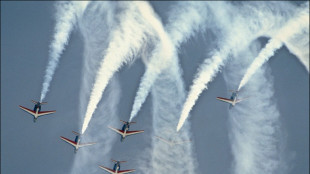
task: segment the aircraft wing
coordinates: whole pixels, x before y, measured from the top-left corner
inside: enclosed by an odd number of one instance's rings
[[[38,116],[41,116],[54,113],[57,111],[53,110],[55,111],[46,111],[38,112]]]
[[[234,102],[232,100],[225,98],[219,97],[215,98],[221,101],[226,102],[232,104]]]
[[[109,126],[109,128],[118,133],[122,135],[124,134],[124,131],[114,128]]]
[[[37,113],[32,110],[25,107],[19,105],[19,108],[33,115],[34,115],[36,114]]]
[[[66,142],[74,146],[75,148],[77,145],[77,143],[71,140],[61,136],[60,138]]]
[[[175,144],[181,144],[189,142],[191,142],[191,140],[184,140],[186,141],[172,142]]]
[[[100,168],[112,174],[116,174],[116,172],[114,170],[107,168],[103,166],[101,166],[99,165]]]
[[[91,143],[87,143],[79,144],[79,147],[82,147],[95,144],[97,143],[93,142]]]
[[[131,169],[133,170],[126,170],[118,171],[117,174],[123,174],[130,173],[135,171],[135,169]]]
[[[238,103],[243,100],[250,98],[248,97],[244,97],[246,98],[238,99],[237,98],[236,103]]]
[[[157,138],[166,143],[171,145],[173,143],[161,137],[157,136],[154,136]]]
[[[127,136],[136,134],[144,132],[144,130],[139,130],[137,131],[127,131],[126,134]]]

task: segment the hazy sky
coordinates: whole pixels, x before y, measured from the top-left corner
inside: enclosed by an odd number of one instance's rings
[[[54,15],[55,11],[54,2],[6,2],[1,2],[1,173],[7,174],[24,173],[65,174],[71,171],[75,159],[92,148],[99,151],[102,146],[81,148],[75,155],[72,147],[60,140],[59,136],[64,136],[73,140],[74,136],[71,131],[81,131],[82,119],[80,112],[80,98],[85,69],[85,61],[87,56],[85,42],[77,26],[73,31],[68,45],[62,55],[45,101],[49,103],[42,106],[42,110],[57,110],[55,114],[40,118],[34,124],[32,116],[19,109],[18,104],[33,109],[33,105],[29,100],[39,100],[41,88],[49,54],[49,45],[53,36],[55,21]],[[294,55],[290,53],[286,47],[281,47],[263,68],[268,70],[268,78],[272,79],[274,94],[272,98],[280,114],[278,121],[281,127],[285,157],[289,163],[288,174],[309,174],[309,74],[304,67]],[[136,92],[145,69],[143,62],[139,59],[129,66],[124,66],[113,78],[113,84],[120,87],[114,96],[119,96],[115,102],[115,106],[111,104],[100,103],[100,106],[107,107],[114,111],[115,119],[109,123],[99,124],[99,121],[90,122],[88,135],[93,138],[85,137],[84,141],[97,141],[95,134],[108,134],[113,136],[113,146],[107,156],[97,156],[94,163],[83,170],[92,169],[90,173],[105,173],[98,168],[98,164],[113,168],[110,158],[118,160],[127,160],[128,162],[122,165],[122,169],[141,169],[138,157],[150,158],[148,153],[142,154],[146,149],[150,148],[152,132],[152,113],[153,107],[151,94],[147,99],[135,120],[137,124],[131,126],[131,129],[144,129],[145,133],[127,138],[123,143],[119,142],[119,136],[110,131],[107,126],[121,127],[120,119],[128,121]],[[209,85],[207,92],[202,93],[192,111],[189,120],[191,125],[194,155],[195,161],[197,161],[197,173],[205,174],[210,173],[223,174],[232,173],[233,156],[231,142],[229,136],[231,128],[229,117],[228,105],[216,100],[216,96],[230,97],[229,89],[232,83],[226,83],[222,72],[229,73],[231,67],[227,66],[215,78]],[[199,66],[207,56],[211,43],[215,37],[209,32],[198,32],[180,47],[178,54],[186,91],[188,91]],[[167,21],[167,11],[178,2],[165,2],[160,1],[150,3],[165,25]],[[268,38],[257,39],[263,48]],[[100,113],[105,113],[104,109],[94,116],[94,120],[100,120]],[[104,96],[113,96],[109,86]],[[258,94],[251,94],[252,99],[264,92],[262,88]],[[108,24],[98,24],[99,27]],[[144,173],[142,170],[136,173]],[[107,36],[106,32],[103,36]]]

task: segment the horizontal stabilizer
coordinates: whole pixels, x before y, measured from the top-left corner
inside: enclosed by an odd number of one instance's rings
[[[77,132],[73,131],[71,132],[78,136],[81,135]]]
[[[111,159],[111,161],[115,163],[119,162],[120,163],[124,163],[128,161],[118,161]]]

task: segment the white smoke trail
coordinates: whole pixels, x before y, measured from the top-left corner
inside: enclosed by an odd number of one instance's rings
[[[119,17],[120,22],[118,27],[111,33],[111,39],[108,47],[105,53],[104,58],[100,64],[100,67],[97,73],[97,75],[91,94],[90,99],[88,104],[84,121],[82,128],[82,133],[84,133],[95,110],[110,79],[113,75],[122,65],[131,61],[138,52],[145,41],[147,37],[147,33],[151,33],[147,25],[145,25],[145,21],[137,11],[136,7],[138,2],[120,2],[120,7],[126,8]]]
[[[170,51],[170,57],[166,57],[165,59],[170,59],[171,63],[168,68],[162,68],[160,73],[155,73],[154,70],[157,66],[161,66],[160,62],[165,58],[159,56],[167,56],[163,54],[158,54],[156,48],[152,53],[152,57],[150,61],[146,63],[147,69],[141,81],[140,87],[137,93],[136,99],[143,97],[143,103],[152,85],[153,113],[153,126],[154,134],[174,141],[182,141],[190,139],[190,125],[187,123],[182,132],[176,133],[174,127],[176,126],[174,120],[176,120],[181,108],[181,104],[184,99],[184,85],[181,78],[181,72],[177,57],[176,48],[177,48],[197,31],[202,29],[205,18],[203,17],[206,12],[204,3],[190,2],[178,2],[177,5],[173,7],[169,14],[168,23],[166,27],[172,41],[173,47]],[[193,155],[193,143],[189,143],[178,145],[172,147],[163,142],[153,138],[151,149],[147,149],[145,152],[150,154],[151,158],[142,158],[139,163],[140,169],[144,173],[186,173],[191,174],[196,173],[196,161]],[[147,89],[142,84],[149,85]],[[136,104],[139,100],[135,100]],[[170,165],[165,165],[169,163]]]
[[[159,38],[160,42],[153,51],[151,56],[150,61],[147,65],[147,69],[141,80],[136,97],[135,98],[129,121],[130,121],[134,118],[144,102],[149,92],[151,87],[156,79],[159,73],[168,66],[171,62],[171,57],[174,52],[174,48],[169,37],[167,35],[161,22],[158,18],[149,4],[142,1],[138,4],[138,8],[141,14],[149,23],[153,27]]]
[[[275,51],[282,47],[283,43],[282,40],[287,40],[297,34],[304,33],[301,31],[305,30],[309,31],[309,7],[302,11],[301,12],[297,17],[293,18],[280,30],[279,29],[279,34],[277,35],[268,42],[266,46],[254,60],[247,70],[240,83],[238,89],[238,91],[244,86],[255,72],[266,62],[274,55]],[[303,37],[308,38],[309,35],[306,35]],[[307,69],[309,72],[309,65],[307,65]],[[309,48],[304,49],[309,51]],[[308,40],[308,46],[309,44],[309,38]]]
[[[278,173],[285,174],[287,170],[286,162],[283,157],[284,157],[283,147],[286,146],[281,133],[280,114],[274,101],[273,81],[268,67],[262,66],[257,72],[240,95],[255,94],[255,97],[249,99],[245,102],[242,102],[237,106],[230,110],[229,115],[230,131],[230,140],[232,144],[232,151],[234,159],[233,164],[233,173],[238,174],[273,174]],[[257,41],[253,43],[252,48],[248,49],[237,56],[228,66],[225,70],[224,79],[229,87],[235,86],[237,81],[245,70],[244,68],[250,63],[252,57],[254,57],[258,52],[260,48]]]
[[[84,55],[83,70],[81,80],[79,111],[81,121],[83,121],[89,97],[98,67],[98,62],[102,61],[102,52],[104,51],[108,44],[109,39],[107,39],[110,32],[110,28],[114,23],[115,5],[111,2],[107,1],[103,2],[95,2],[90,3],[82,18],[78,20],[79,28],[84,42]],[[103,100],[98,105],[98,109],[92,120],[92,126],[87,129],[88,131],[81,138],[81,142],[96,142],[98,143],[90,147],[81,148],[75,155],[71,171],[72,174],[85,173],[91,174],[92,173],[97,173],[102,169],[93,166],[99,162],[107,162],[111,155],[111,150],[116,140],[116,135],[111,131],[104,133],[98,133],[98,130],[101,130],[111,124],[115,124],[118,119],[118,105],[120,97],[120,85],[118,79],[114,77],[111,80],[106,90],[107,92],[103,94]]]
[[[171,141],[175,141],[179,142],[188,140],[192,137],[191,134],[190,124],[185,124],[183,130],[177,133],[175,130],[176,122],[185,97],[185,92],[178,63],[177,57],[174,57],[170,68],[166,69],[159,75],[152,88],[153,108],[153,130],[155,135],[162,137]],[[153,137],[150,164],[151,165],[148,173],[154,173],[158,174],[165,173],[171,173],[194,174],[196,173],[196,159],[193,150],[194,142],[186,143],[172,146]]]
[[[204,3],[190,2],[183,2],[178,4],[178,6],[171,13],[169,17],[169,26],[167,28],[171,37],[167,36],[163,27],[159,19],[156,19],[154,14],[148,14],[143,15],[147,10],[152,13],[154,13],[152,9],[144,4],[140,9],[143,16],[153,22],[151,22],[157,32],[161,42],[154,50],[151,55],[150,62],[146,64],[147,68],[145,73],[141,79],[137,93],[134,102],[130,116],[130,121],[136,116],[142,105],[144,103],[149,92],[156,79],[163,69],[165,69],[171,62],[172,58],[176,52],[175,48],[178,48],[180,44],[190,37],[196,31],[201,28],[203,24],[204,16],[206,12],[204,8]]]
[[[56,2],[56,21],[55,32],[53,38],[53,40],[50,45],[49,52],[49,59],[46,71],[45,72],[44,81],[42,85],[42,89],[40,99],[41,103],[44,99],[49,89],[49,87],[59,61],[61,55],[65,48],[65,47],[68,43],[69,38],[78,17],[80,17],[83,13],[88,4],[88,1],[84,1],[82,2]]]
[[[219,48],[210,59],[206,59],[200,67],[191,87],[187,98],[184,104],[183,108],[177,128],[179,131],[185,121],[188,117],[188,115],[202,91],[207,88],[207,84],[212,81],[216,74],[225,63],[230,54],[234,55],[244,48],[248,46],[252,41],[260,36],[270,35],[286,20],[286,16],[291,11],[284,11],[292,5],[277,3],[277,7],[287,7],[282,9],[274,9],[272,5],[266,4],[260,4],[250,3],[242,4],[242,8],[229,5],[225,2],[225,6],[215,6],[210,3],[210,8],[214,14],[215,21],[220,21],[212,25],[219,25],[214,28],[221,31],[219,32],[215,30],[215,32],[220,37]],[[219,22],[223,19],[225,21]]]

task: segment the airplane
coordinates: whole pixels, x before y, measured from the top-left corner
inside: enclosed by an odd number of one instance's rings
[[[36,122],[37,118],[40,116],[41,116],[54,113],[56,112],[55,110],[51,111],[42,111],[41,113],[41,105],[43,104],[47,104],[47,102],[42,102],[31,100],[35,105],[33,110],[27,108],[20,105],[19,104],[19,108],[29,113],[34,116],[34,120],[32,121]]]
[[[191,140],[179,141],[180,142],[174,141],[170,141],[158,136],[155,136],[155,137],[164,142],[170,145],[171,146],[173,146],[177,144],[182,144],[187,142],[191,142]]]
[[[216,97],[216,99],[217,99],[224,102],[230,103],[229,109],[231,109],[236,104],[245,99],[247,98],[239,99],[237,99],[238,93],[239,91],[230,90],[231,93],[232,91],[232,97],[231,95],[230,99],[220,97]]]
[[[102,166],[99,165],[100,168],[110,173],[111,174],[123,174],[130,173],[135,171],[135,169],[127,170],[120,170],[120,163],[123,163],[127,161],[116,161],[112,159],[111,160],[115,163],[113,169],[110,169],[106,167]]]
[[[122,130],[117,129],[109,126],[109,128],[118,133],[121,135],[121,142],[123,141],[126,136],[132,135],[144,132],[144,130],[133,131],[129,131],[130,124],[137,123],[135,122],[126,122],[122,120],[119,120],[125,124],[123,125]]]
[[[97,143],[85,143],[81,144],[80,141],[80,134],[74,131],[72,131],[76,136],[75,140],[73,141],[64,137],[60,136],[61,139],[70,144],[73,146],[74,146],[75,150],[74,149],[75,154],[79,148],[82,147],[95,144]]]

